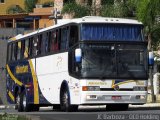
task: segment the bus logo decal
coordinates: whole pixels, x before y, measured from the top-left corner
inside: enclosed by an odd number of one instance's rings
[[[16,69],[16,73],[18,74],[27,73],[28,71],[28,66],[27,65],[25,66],[17,66]]]

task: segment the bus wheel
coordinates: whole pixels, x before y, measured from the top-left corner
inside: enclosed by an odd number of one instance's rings
[[[41,107],[34,105],[33,106],[33,111],[39,111],[39,108]]]
[[[55,110],[59,111],[61,108],[62,107],[58,104],[54,104],[56,105],[53,105],[53,110]]]
[[[70,105],[70,98],[68,89],[65,88],[64,91],[63,89],[60,97],[60,101],[61,105],[60,103],[61,107],[61,110],[67,112],[77,111],[78,109],[78,105]]]
[[[18,103],[20,100],[20,95],[19,97],[18,92],[16,96],[15,94],[15,110],[18,110]]]
[[[16,99],[15,103],[16,101],[15,109],[19,110],[18,111],[18,112],[22,112],[23,110],[23,108],[21,102],[20,94],[18,94],[16,98]]]
[[[28,112],[29,112],[31,107],[28,103],[26,98],[26,94],[25,91],[23,91],[20,97],[20,103],[22,107],[23,111]]]
[[[128,109],[129,105],[130,104],[109,104],[106,106],[106,110],[113,111],[119,111],[124,110],[124,111]]]

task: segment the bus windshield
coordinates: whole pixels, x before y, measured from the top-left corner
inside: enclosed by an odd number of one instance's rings
[[[143,45],[139,45],[119,44],[98,44],[100,45],[94,44],[83,44],[82,47],[82,53],[83,53],[81,69],[81,76],[84,78],[117,78],[138,79],[142,79],[147,78],[147,67],[146,55],[147,57],[146,47]]]
[[[143,41],[142,31],[143,27],[142,25],[138,25],[124,24],[93,24],[86,23],[81,25],[81,40],[84,41],[92,40],[93,41],[97,40],[100,41]]]

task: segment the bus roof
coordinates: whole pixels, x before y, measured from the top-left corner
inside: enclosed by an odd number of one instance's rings
[[[100,16],[84,16],[86,17],[71,19],[66,19],[58,20],[58,24],[45,28],[38,30],[35,31],[31,33],[24,35],[21,36],[16,39],[17,40],[25,38],[33,35],[36,34],[49,30],[50,30],[54,28],[56,28],[61,26],[66,25],[70,23],[74,23],[78,24],[83,23],[102,23],[117,24],[129,24],[138,25],[142,25],[142,23],[136,20],[131,19],[117,18],[102,17]],[[13,41],[11,38],[10,41]]]

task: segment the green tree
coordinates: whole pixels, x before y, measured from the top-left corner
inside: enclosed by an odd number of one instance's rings
[[[158,38],[157,33],[160,32],[156,32],[159,31],[159,27],[157,26],[159,26],[156,20],[158,14],[159,16],[160,14],[160,9],[159,4],[160,6],[160,0],[141,0],[138,2],[137,11],[137,17],[145,26],[146,33],[148,41],[148,50],[151,50],[152,49],[153,41],[157,36]],[[148,69],[150,70],[149,74],[151,85],[152,102],[155,102],[155,99],[153,85],[153,73],[152,68]]]
[[[116,1],[112,0],[106,1],[102,0],[102,4],[101,15],[107,17],[134,17],[134,12],[135,4],[133,4],[133,0],[126,0],[128,1],[122,0],[124,1],[118,0]]]
[[[90,8],[89,10],[90,7],[85,6],[78,4],[74,2],[68,2],[70,3],[66,3],[63,7],[62,12],[62,14],[69,13],[67,14],[71,14],[76,18],[85,16],[90,15]]]
[[[10,6],[9,6],[6,12],[8,13],[6,14],[11,14],[24,13],[25,11],[18,5],[12,5]]]
[[[33,8],[35,8],[35,6],[38,0],[25,0],[25,9],[27,13],[32,12],[33,12]]]
[[[140,20],[145,26],[145,28],[148,40],[148,49],[151,50],[152,42],[153,35],[155,35],[155,33],[153,33],[159,29],[157,21],[156,22],[157,15],[160,15],[160,9],[159,4],[160,6],[160,0],[141,0],[138,2],[137,11],[137,16],[138,20]]]

